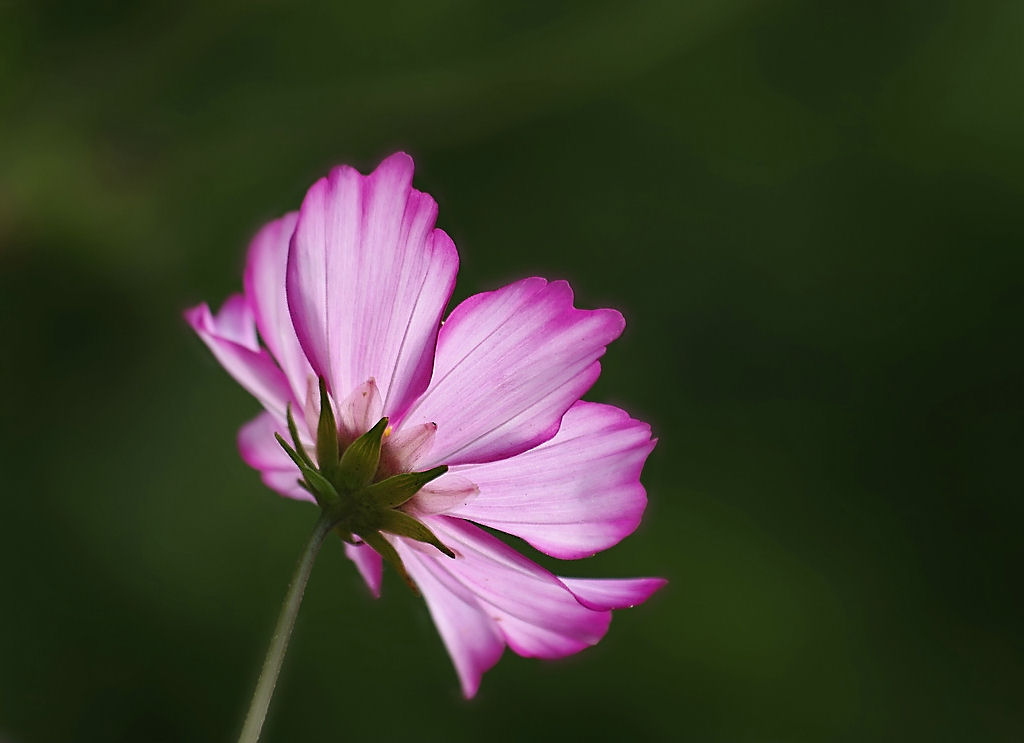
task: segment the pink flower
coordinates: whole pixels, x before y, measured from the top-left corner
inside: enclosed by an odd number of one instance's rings
[[[380,448],[374,482],[399,473],[434,471],[420,490],[395,508],[403,524],[417,522],[435,539],[410,535],[404,528],[352,531],[346,549],[374,594],[379,596],[383,553],[419,587],[451,657],[467,698],[476,694],[482,674],[496,663],[506,645],[522,656],[552,658],[570,655],[598,642],[607,630],[613,609],[637,605],[665,583],[657,578],[603,580],[556,577],[474,524],[482,524],[521,538],[542,552],[561,559],[579,559],[611,547],[636,529],[647,501],[638,476],[653,446],[649,426],[614,407],[579,400],[599,376],[599,358],[624,327],[617,310],[576,310],[568,283],[530,278],[468,298],[440,322],[455,282],[459,258],[451,238],[435,226],[437,207],[431,196],[411,188],[413,160],[401,152],[388,158],[368,177],[344,165],[311,186],[300,209],[264,226],[249,247],[243,293],[230,297],[215,316],[205,303],[187,312],[187,320],[230,374],[260,401],[266,410],[239,431],[242,459],[260,471],[265,485],[291,498],[313,501],[313,489],[274,435],[316,452],[321,411],[320,377],[330,398],[340,451],[374,427]],[[289,408],[294,415],[294,437],[289,435]]]

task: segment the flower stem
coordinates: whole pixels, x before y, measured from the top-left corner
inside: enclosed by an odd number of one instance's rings
[[[292,577],[259,678],[238,743],[257,743],[275,687],[313,564],[326,536],[333,527],[335,521],[326,514],[321,514]]]

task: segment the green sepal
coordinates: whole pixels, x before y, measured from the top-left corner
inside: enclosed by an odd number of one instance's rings
[[[291,403],[289,402],[286,409],[287,415],[287,423],[290,436],[291,436],[295,451],[306,465],[308,467],[312,469],[316,469],[316,467],[306,451],[300,439],[292,411]]]
[[[305,470],[310,469],[302,458],[288,443],[279,433],[275,432],[275,438],[279,444],[301,471],[305,472]]]
[[[303,474],[314,491],[318,501],[322,507],[331,506],[339,501],[340,497],[335,488],[321,473],[315,470],[305,470]]]
[[[319,381],[320,405],[320,412],[317,431],[316,452],[321,471],[330,479],[339,461],[338,431],[331,402],[327,392],[324,378],[320,376]]]
[[[321,507],[326,507],[337,502],[340,498],[334,486],[315,469],[307,466],[300,456],[284,439],[281,435],[275,432],[275,438],[299,469],[308,484],[307,491],[311,493]]]
[[[408,573],[400,557],[392,545],[378,532],[373,531],[359,535],[367,545],[374,549],[377,553],[395,569],[415,594],[419,595],[419,590]]]
[[[359,543],[352,533],[340,526],[336,526],[333,531],[346,543],[355,545]]]
[[[455,553],[440,541],[428,527],[401,511],[389,510],[379,514],[379,526],[380,530],[430,544],[438,549],[450,558],[456,558]]]
[[[448,471],[448,466],[440,466],[423,472],[404,473],[393,476],[369,486],[363,491],[377,506],[389,509],[395,508],[405,503],[411,498],[425,485]]]
[[[388,418],[384,417],[372,428],[349,445],[341,457],[337,472],[337,480],[341,486],[351,491],[359,490],[370,484],[379,464],[382,436],[388,424]]]
[[[332,500],[333,496],[328,493],[326,498],[309,484],[306,479],[301,478],[297,478],[296,483],[297,481],[298,486],[311,495],[322,509],[327,509],[336,502]]]

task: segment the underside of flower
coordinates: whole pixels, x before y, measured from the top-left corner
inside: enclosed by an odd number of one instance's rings
[[[291,444],[275,432],[275,438],[298,468],[302,476],[297,483],[315,499],[339,536],[351,544],[365,543],[371,547],[396,569],[408,585],[415,590],[415,585],[398,554],[380,532],[387,533],[432,545],[452,559],[456,554],[440,541],[426,525],[399,509],[428,483],[446,473],[449,467],[443,465],[419,472],[408,472],[388,475],[380,469],[382,440],[389,433],[387,417],[381,418],[373,427],[346,446],[340,443],[337,424],[323,377],[319,381],[319,414],[316,443],[317,462],[308,455],[300,437],[290,404],[286,408]]]
[[[257,234],[249,250],[242,294],[229,298],[215,315],[205,303],[189,311],[186,318],[221,363],[266,409],[238,432],[241,455],[269,487],[288,497],[317,503],[374,595],[381,593],[382,561],[390,562],[422,595],[453,661],[466,697],[475,695],[481,678],[507,647],[524,657],[561,658],[597,643],[607,630],[612,610],[641,603],[665,583],[658,578],[578,579],[552,574],[483,529],[487,527],[518,537],[551,557],[568,561],[591,556],[616,544],[637,528],[647,501],[639,474],[655,444],[649,426],[616,407],[580,400],[600,375],[600,356],[625,327],[615,309],[577,309],[569,283],[533,277],[469,297],[445,315],[459,263],[453,240],[435,225],[437,205],[429,195],[412,188],[413,160],[398,152],[368,175],[340,166],[310,188],[299,210],[272,222]]]

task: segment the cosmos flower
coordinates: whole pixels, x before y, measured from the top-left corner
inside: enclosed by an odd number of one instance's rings
[[[554,558],[578,559],[611,547],[636,529],[647,501],[639,473],[654,444],[648,426],[615,407],[579,400],[599,376],[599,358],[624,327],[617,310],[577,310],[567,282],[530,278],[468,298],[441,321],[454,286],[459,258],[450,236],[435,227],[437,205],[430,196],[412,188],[413,160],[398,152],[367,176],[342,165],[310,188],[299,210],[268,224],[255,236],[248,253],[243,293],[230,297],[215,315],[205,303],[185,313],[190,324],[228,372],[266,408],[238,433],[241,455],[271,489],[291,498],[316,502],[338,514],[336,531],[346,539],[345,550],[375,595],[379,595],[384,558],[422,593],[468,698],[476,694],[482,674],[496,663],[506,645],[521,656],[549,658],[568,656],[598,642],[607,631],[613,609],[638,605],[665,583],[660,578],[592,579],[557,577],[477,525],[514,535]]]

